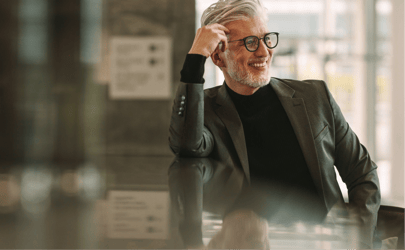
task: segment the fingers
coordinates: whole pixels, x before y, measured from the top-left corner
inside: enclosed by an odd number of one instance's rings
[[[197,30],[195,39],[194,39],[192,47],[189,52],[189,53],[205,55],[207,58],[218,48],[224,52],[228,46],[227,38],[227,34],[229,34],[229,29],[222,25],[218,24],[214,24],[210,25],[204,26]],[[223,44],[220,47],[219,44]]]
[[[227,37],[226,35],[230,33],[229,29],[222,25],[218,24],[216,24],[216,27],[223,32],[220,33],[222,33],[220,37],[221,38],[222,48],[221,48],[223,52],[227,49],[228,45]]]
[[[218,49],[222,51],[223,53],[227,48],[228,44],[227,42],[227,38],[225,34],[226,33],[221,33],[223,34],[219,34],[219,38],[220,40],[216,49]]]
[[[227,37],[225,36],[223,36],[221,40],[222,44],[222,52],[225,52],[226,48],[227,50],[228,44]]]
[[[222,25],[217,23],[213,24],[211,26],[221,30],[225,32],[226,34],[231,32],[229,30],[229,29]]]
[[[220,41],[222,44],[221,50],[224,52],[227,48],[228,47],[228,43],[227,36],[226,35],[230,33],[229,28],[228,30],[225,26],[218,24],[215,25],[219,32],[220,36]]]

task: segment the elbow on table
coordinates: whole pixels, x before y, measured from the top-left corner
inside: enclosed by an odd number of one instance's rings
[[[176,145],[174,144],[169,140],[169,145],[172,151],[176,156],[181,157],[194,157],[199,158],[204,157],[208,157],[212,149],[203,145],[199,144],[201,145],[194,146],[184,143],[185,144],[180,144],[180,143]]]

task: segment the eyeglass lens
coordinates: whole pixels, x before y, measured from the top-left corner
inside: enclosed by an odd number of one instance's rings
[[[256,51],[259,45],[259,40],[257,37],[253,36],[249,37],[245,40],[245,42],[246,46],[249,51]],[[277,44],[277,39],[278,39],[276,34],[267,34],[263,39],[268,48],[272,48],[276,46]]]

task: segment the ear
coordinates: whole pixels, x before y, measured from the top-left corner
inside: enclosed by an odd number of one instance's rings
[[[226,66],[224,60],[223,61],[224,56],[224,52],[222,52],[218,46],[212,54],[211,53],[211,58],[214,64],[219,67],[221,68]]]

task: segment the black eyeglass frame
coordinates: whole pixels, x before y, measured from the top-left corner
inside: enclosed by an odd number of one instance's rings
[[[277,32],[269,32],[271,33],[267,33],[262,37],[264,38],[260,38],[256,36],[249,36],[242,39],[230,41],[227,42],[229,43],[239,41],[243,41],[246,49],[250,52],[256,52],[260,45],[260,40],[264,40],[265,37],[272,34],[276,34],[277,39],[277,43],[274,46],[270,47],[269,47],[265,41],[264,43],[269,49],[273,49],[274,48],[278,45],[279,39],[279,33]],[[246,39],[250,38],[251,37],[256,37],[258,40],[258,45],[256,49],[252,51],[253,50],[249,50],[246,44]]]

